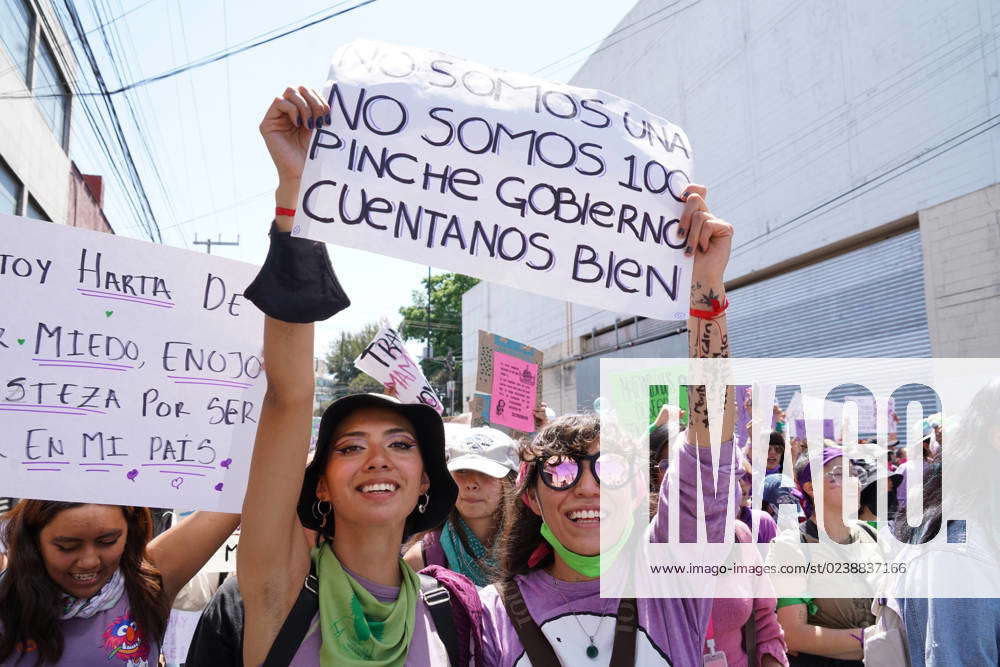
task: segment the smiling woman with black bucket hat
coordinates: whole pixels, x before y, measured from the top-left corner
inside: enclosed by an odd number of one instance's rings
[[[279,174],[276,216],[267,260],[245,295],[265,312],[264,351],[268,388],[261,412],[245,503],[237,570],[245,608],[244,659],[246,665],[473,665],[480,653],[480,607],[474,586],[462,576],[440,568],[427,568],[418,575],[400,559],[400,546],[405,538],[443,523],[455,501],[458,490],[445,465],[444,434],[441,417],[429,406],[404,404],[391,397],[375,394],[350,395],[330,404],[322,417],[314,460],[306,467],[313,399],[313,325],[350,305],[337,280],[323,245],[289,236],[294,206],[312,127],[329,123],[329,107],[315,90],[291,87],[274,100],[259,128]],[[316,532],[315,542],[306,537],[302,527]]]

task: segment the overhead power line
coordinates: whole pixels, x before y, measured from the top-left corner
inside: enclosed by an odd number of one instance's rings
[[[159,81],[171,78],[178,75],[228,58],[278,40],[375,2],[378,0],[366,0],[343,10],[336,11],[314,20],[275,35],[257,40],[243,46],[217,53],[153,76],[123,85],[113,90],[101,91],[80,91],[74,94],[78,97],[97,96],[112,96]],[[10,99],[63,97],[66,93],[44,93],[42,94],[26,94],[2,95],[0,98]]]

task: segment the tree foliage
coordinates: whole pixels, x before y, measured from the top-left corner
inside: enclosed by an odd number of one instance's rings
[[[354,361],[363,351],[375,336],[380,328],[380,323],[368,323],[360,331],[352,333],[342,333],[340,338],[331,342],[326,357],[326,362],[329,372],[336,376],[338,384],[349,385],[359,376],[364,375],[354,365]]]
[[[442,273],[422,280],[423,290],[412,291],[412,303],[399,309],[404,320],[399,333],[406,339],[430,342],[434,359],[421,361],[425,375],[437,389],[441,390],[449,379],[455,380],[458,397],[462,396],[461,380],[462,332],[462,295],[478,283],[478,279],[455,273]],[[428,287],[430,296],[430,311],[429,328],[427,307]],[[454,367],[449,366],[449,351],[454,360]]]

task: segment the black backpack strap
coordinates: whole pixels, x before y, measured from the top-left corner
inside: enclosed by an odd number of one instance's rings
[[[310,571],[298,596],[271,647],[264,662],[262,667],[286,667],[290,664],[307,633],[311,623],[319,608],[318,591],[318,579],[316,573],[315,562],[310,565]]]
[[[635,666],[636,640],[638,618],[637,601],[633,598],[622,598],[618,608],[615,633],[609,667],[631,667]]]
[[[507,579],[498,586],[504,606],[524,649],[532,665],[544,666],[561,664],[554,650],[531,615],[517,584],[513,579]]]
[[[427,607],[436,628],[439,636],[446,648],[452,667],[460,667],[459,656],[459,642],[452,611],[451,596],[448,590],[436,579],[428,574],[418,573],[422,598]]]

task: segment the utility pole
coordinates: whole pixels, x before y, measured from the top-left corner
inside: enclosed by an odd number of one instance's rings
[[[221,233],[218,237],[218,240],[214,241],[209,238],[203,241],[197,240],[197,234],[193,244],[198,245],[205,245],[207,254],[211,254],[212,245],[223,246],[238,246],[240,243],[240,237],[238,234],[236,242],[228,241],[221,241]]]
[[[431,340],[431,270],[431,266],[428,266],[427,291],[427,304],[426,315],[427,337],[427,358],[433,358],[433,350]]]

